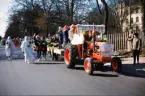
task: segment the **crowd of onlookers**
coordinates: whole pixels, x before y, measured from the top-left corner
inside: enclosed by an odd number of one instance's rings
[[[14,42],[15,46],[15,47],[19,47],[19,46],[23,40],[23,38],[18,38],[20,37],[16,38],[13,38],[12,41]],[[6,41],[6,39],[4,38],[1,39],[1,44],[4,45],[5,45]]]
[[[68,26],[64,26],[64,28],[60,27],[59,27],[57,32],[53,35],[48,35],[47,37],[43,36],[39,36],[41,35],[35,33],[33,37],[29,36],[25,36],[24,38],[14,38],[12,39],[9,35],[7,39],[3,38],[1,40],[2,45],[5,45],[5,49],[6,55],[10,60],[12,56],[14,51],[14,48],[20,47],[22,51],[24,54],[25,58],[25,62],[31,63],[29,62],[34,61],[33,51],[36,51],[37,53],[37,58],[34,59],[38,59],[39,62],[41,59],[46,60],[47,50],[47,46],[53,44],[51,43],[55,43],[57,46],[62,48],[63,46],[64,45],[68,43],[69,41],[70,43],[69,36],[69,30],[70,30]]]

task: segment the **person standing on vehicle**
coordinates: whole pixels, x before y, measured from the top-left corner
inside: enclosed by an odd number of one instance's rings
[[[47,49],[47,45],[48,45],[46,40],[45,37],[42,37],[42,48],[43,60],[46,60]]]
[[[63,47],[61,46],[63,43],[63,35],[62,28],[60,26],[58,30],[59,43],[59,48]]]
[[[133,65],[137,64],[136,63],[136,58],[137,60],[138,65],[139,63],[139,56],[142,45],[141,39],[139,37],[138,33],[134,33],[133,44],[132,43],[133,51],[133,63],[134,61]]]
[[[72,41],[74,32],[75,30],[75,25],[72,24],[70,27],[70,30],[68,31],[69,37],[69,41]]]
[[[68,26],[64,26],[63,31],[63,46],[64,46],[69,42],[68,33],[68,28],[69,30]]]
[[[87,31],[86,32],[84,35],[84,41],[85,39],[84,45],[84,49],[87,49],[88,44],[92,41],[93,38],[91,30]]]

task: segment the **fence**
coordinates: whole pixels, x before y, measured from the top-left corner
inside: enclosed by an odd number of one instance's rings
[[[123,32],[125,33],[119,33],[109,34],[107,35],[108,41],[109,43],[114,44],[114,49],[117,50],[126,50],[127,48],[127,38],[129,34],[128,32]],[[145,37],[143,32],[140,32],[139,35],[142,40],[142,45],[145,46]]]

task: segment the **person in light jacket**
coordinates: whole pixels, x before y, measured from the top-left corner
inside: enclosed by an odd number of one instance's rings
[[[74,32],[75,30],[75,25],[72,24],[70,27],[70,30],[68,32],[68,37],[70,41],[72,41]]]
[[[141,39],[139,38],[138,33],[135,33],[134,36],[132,45],[133,51],[133,63],[135,66],[136,62],[136,58],[137,60],[138,65],[139,63],[139,56],[142,45]]]

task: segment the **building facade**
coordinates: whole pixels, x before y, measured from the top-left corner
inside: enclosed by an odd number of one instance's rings
[[[131,29],[136,32],[140,32],[142,31],[143,21],[142,9],[140,5],[134,5],[128,6],[122,3],[122,5],[120,2],[118,5],[117,3],[116,9],[116,13],[119,19],[120,26],[122,27],[122,31],[125,32],[129,30],[130,29]]]

